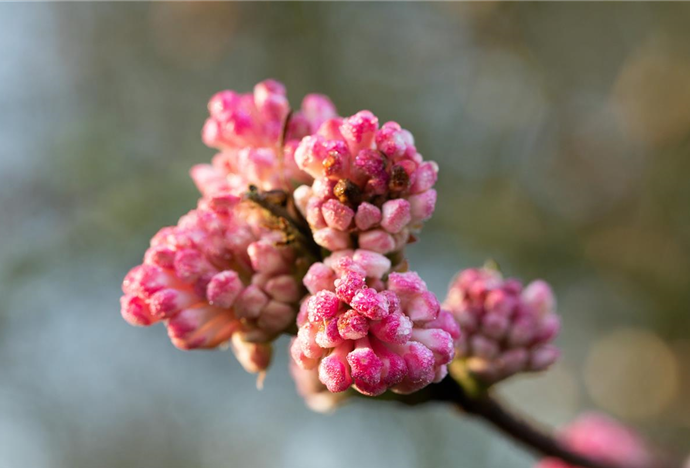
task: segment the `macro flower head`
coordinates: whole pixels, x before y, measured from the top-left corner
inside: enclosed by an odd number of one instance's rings
[[[540,280],[534,281],[523,288],[521,282],[512,278],[504,279],[499,271],[489,268],[463,270],[458,274],[451,284],[444,306],[453,313],[463,332],[458,344],[457,355],[467,370],[476,378],[486,384],[491,384],[520,372],[539,371],[546,369],[558,359],[559,351],[552,343],[560,328],[560,320],[555,311],[555,299],[548,284]]]
[[[291,346],[292,357],[303,370],[318,369],[319,380],[332,392],[343,392],[351,387],[363,394],[374,396],[379,395],[390,389],[398,393],[411,393],[444,378],[454,354],[454,343],[459,337],[460,329],[447,313],[440,310],[439,302],[415,272],[389,272],[391,261],[377,252],[359,249],[354,251],[342,251],[312,265],[304,278],[304,283],[310,294],[303,303],[298,318],[299,331]]]
[[[438,167],[434,162],[424,160],[415,147],[412,135],[395,122],[388,122],[379,128],[378,118],[369,111],[363,111],[346,118],[336,118],[325,121],[315,135],[304,137],[294,155],[297,166],[314,178],[312,184],[305,184],[296,189],[294,196],[297,205],[313,230],[316,243],[330,251],[336,251],[356,247],[384,254],[401,251],[423,224],[433,213],[436,201],[436,192],[433,187],[437,179]]]
[[[270,362],[271,350],[270,342],[294,322],[298,302],[303,294],[299,270],[305,268],[303,256],[294,246],[284,245],[284,233],[271,227],[269,215],[260,208],[252,206],[230,195],[201,200],[197,208],[181,218],[176,226],[163,228],[154,236],[141,264],[135,267],[128,273],[123,282],[122,315],[130,324],[145,326],[161,321],[166,325],[172,344],[181,349],[213,348],[229,344],[242,364],[250,373],[264,370]]]
[[[317,94],[308,94],[303,100],[300,108],[291,113],[285,86],[274,80],[266,80],[255,85],[253,92],[243,94],[228,90],[217,93],[208,103],[209,116],[203,128],[202,137],[205,144],[220,151],[213,159],[211,164],[200,164],[192,167],[191,175],[203,195],[228,192],[241,196],[251,184],[264,191],[277,190],[292,191],[294,184],[311,182],[311,177],[296,166],[294,159],[295,149],[302,138],[315,132],[324,121],[336,116],[336,111],[331,101],[325,96]]]

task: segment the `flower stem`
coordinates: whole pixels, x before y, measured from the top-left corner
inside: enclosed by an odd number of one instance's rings
[[[460,384],[449,377],[438,384],[432,386],[433,393],[430,397],[437,401],[444,401],[452,403],[459,409],[467,413],[483,419],[506,435],[529,449],[543,456],[558,458],[571,465],[584,468],[629,468],[623,466],[589,458],[572,451],[563,445],[551,435],[512,413],[487,393],[482,393],[470,396]],[[658,461],[647,468],[667,468],[671,465]]]
[[[306,223],[300,222],[294,217],[290,213],[286,207],[276,203],[266,194],[261,192],[255,187],[251,186],[249,191],[245,193],[244,198],[263,208],[276,217],[285,220],[294,230],[303,246],[317,259],[321,259],[321,249],[314,241],[309,227]]]

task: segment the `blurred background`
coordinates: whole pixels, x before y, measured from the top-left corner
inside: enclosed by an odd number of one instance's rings
[[[160,327],[134,329],[119,317],[121,277],[141,258],[151,235],[196,205],[197,193],[187,173],[192,164],[209,161],[214,153],[199,141],[208,98],[219,89],[250,90],[254,83],[271,76],[285,82],[295,107],[307,91],[330,94],[343,116],[366,108],[413,131],[420,153],[441,165],[437,212],[409,253],[413,265],[441,297],[455,271],[495,258],[507,275],[548,279],[555,287],[564,324],[559,343],[565,352],[562,361],[548,374],[511,381],[499,389],[503,397],[531,417],[550,425],[564,425],[582,410],[608,411],[658,444],[681,453],[690,451],[690,20],[689,4],[515,4],[376,4],[157,3],[151,4],[5,4],[0,7],[0,416],[0,468],[221,467],[321,468],[327,455],[329,467],[530,467],[534,458],[480,424],[437,405],[414,409],[358,401],[329,416],[310,413],[296,394],[286,368],[286,352],[280,352],[261,392],[228,352],[178,352]]]

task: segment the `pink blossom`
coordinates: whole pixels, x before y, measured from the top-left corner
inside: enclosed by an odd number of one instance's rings
[[[314,238],[319,245],[331,251],[346,249],[354,245],[365,249],[384,254],[402,250],[410,238],[410,233],[420,231],[422,224],[433,215],[437,194],[433,188],[437,178],[438,169],[435,163],[423,159],[416,149],[411,134],[394,122],[389,122],[380,127],[377,117],[368,111],[362,111],[350,117],[325,121],[316,133],[306,137],[301,141],[294,154],[296,165],[315,179],[312,183],[298,188],[299,200],[297,205],[315,233]]]
[[[584,456],[603,462],[622,467],[639,468],[650,465],[651,455],[643,440],[631,430],[607,416],[595,413],[587,413],[580,416],[572,423],[560,432],[559,437],[566,446]],[[576,468],[559,460],[547,458],[537,463],[536,468]]]
[[[214,197],[199,202],[199,207],[181,218],[176,226],[161,229],[153,238],[142,264],[133,268],[123,280],[122,315],[130,324],[146,326],[163,320],[173,344],[181,349],[214,348],[229,343],[243,366],[250,372],[259,372],[268,366],[271,354],[270,341],[294,322],[297,303],[305,292],[295,275],[296,248],[282,245],[283,233],[269,229],[252,208],[235,198],[231,203],[213,203]]]
[[[265,191],[277,189],[290,191],[294,183],[311,183],[311,177],[296,166],[294,154],[300,140],[304,137],[315,133],[324,121],[336,117],[336,109],[326,96],[315,94],[307,95],[302,102],[301,107],[293,112],[285,128],[290,110],[285,88],[281,83],[269,79],[257,84],[252,93],[241,94],[233,91],[222,91],[213,96],[208,104],[209,116],[202,130],[202,138],[205,144],[220,151],[213,159],[212,164],[197,165],[191,170],[192,177],[204,196],[220,193],[232,193],[238,196],[247,191],[249,184]],[[283,141],[283,129],[287,132]]]
[[[389,389],[400,394],[414,392],[443,377],[447,372],[446,367],[454,356],[454,343],[459,337],[459,328],[448,312],[441,312],[436,299],[416,273],[389,273],[390,261],[380,253],[360,249],[353,251],[337,252],[322,262],[313,264],[304,280],[310,292],[318,285],[324,288],[308,296],[298,319],[299,332],[291,347],[292,358],[304,370],[318,369],[319,380],[331,392],[342,392],[351,387],[365,395],[378,395]]]
[[[499,272],[488,269],[467,269],[458,274],[451,285],[444,306],[451,311],[464,333],[458,343],[457,354],[475,377],[489,384],[499,381],[519,372],[532,372],[545,370],[558,359],[561,352],[551,343],[557,334],[561,323],[555,312],[555,300],[550,287],[546,282],[539,280],[532,282],[525,288],[515,279],[504,280]]]

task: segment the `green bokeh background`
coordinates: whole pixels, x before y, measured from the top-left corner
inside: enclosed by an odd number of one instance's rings
[[[413,133],[421,153],[441,166],[437,212],[409,253],[411,264],[441,296],[455,271],[495,258],[508,275],[549,280],[557,291],[564,327],[559,341],[565,356],[551,373],[508,382],[499,393],[530,416],[547,424],[563,425],[585,409],[609,411],[653,441],[678,453],[690,451],[690,34],[689,4],[403,3],[157,3],[133,4],[3,4],[0,8],[0,342],[0,467],[324,467],[381,466],[416,467],[530,467],[534,459],[486,428],[441,406],[407,409],[359,401],[328,417],[309,413],[296,394],[286,368],[285,342],[261,393],[228,353],[180,352],[170,345],[161,327],[133,329],[120,320],[118,300],[122,275],[140,260],[151,235],[196,205],[197,192],[188,176],[189,167],[214,155],[199,139],[209,96],[221,89],[247,90],[268,76],[285,82],[294,105],[308,92],[328,93],[344,116],[366,108],[385,120],[396,120]]]

